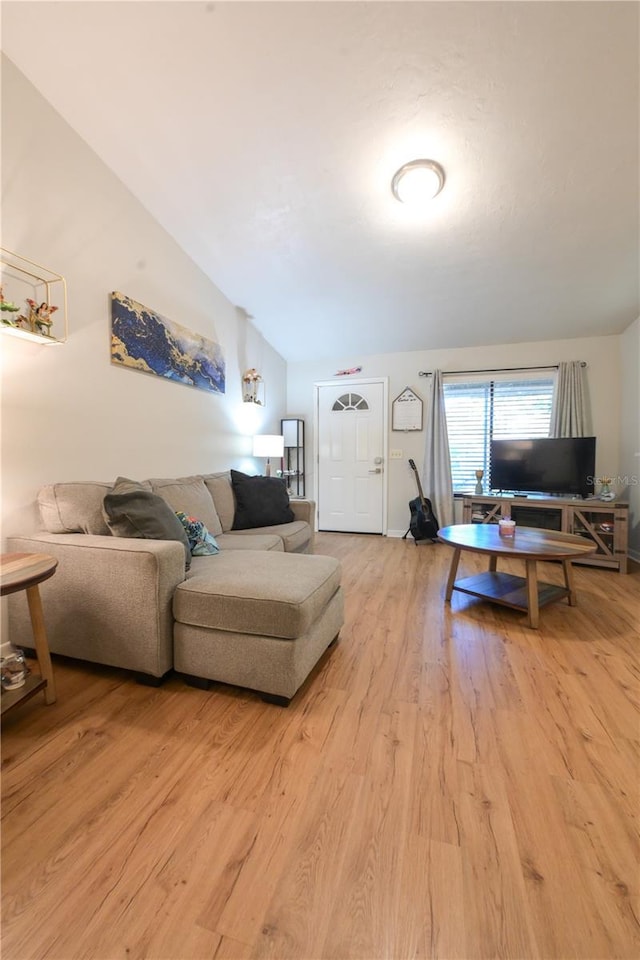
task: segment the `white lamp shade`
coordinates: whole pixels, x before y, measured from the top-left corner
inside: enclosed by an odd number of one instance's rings
[[[287,447],[298,447],[300,440],[298,433],[299,421],[292,419],[283,421],[283,433],[284,445]]]
[[[284,453],[284,437],[281,435],[255,435],[253,438],[253,456],[258,457],[273,458],[281,458]]]

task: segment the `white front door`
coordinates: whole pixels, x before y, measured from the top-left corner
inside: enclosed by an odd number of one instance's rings
[[[363,382],[352,381],[317,386],[318,408],[318,526],[320,530],[345,532],[384,533],[385,384],[380,381]]]

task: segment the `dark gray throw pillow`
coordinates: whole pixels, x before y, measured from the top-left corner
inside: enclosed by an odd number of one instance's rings
[[[104,498],[104,510],[106,522],[114,536],[162,540],[174,540],[182,543],[185,551],[185,569],[189,569],[191,561],[191,553],[187,536],[183,525],[167,503],[159,496],[145,489],[141,484],[122,477],[118,477],[111,491]]]
[[[275,525],[292,522],[295,518],[290,506],[285,480],[275,477],[250,476],[231,469],[231,478],[236,504],[232,530],[242,530]]]

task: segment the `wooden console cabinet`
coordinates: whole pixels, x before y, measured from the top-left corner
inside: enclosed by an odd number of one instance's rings
[[[511,516],[517,525],[556,530],[582,536],[594,541],[597,546],[597,552],[574,562],[615,569],[622,573],[627,573],[628,521],[628,504],[620,501],[581,500],[530,496],[526,497],[507,497],[466,495],[463,499],[463,523],[497,523],[500,517]]]

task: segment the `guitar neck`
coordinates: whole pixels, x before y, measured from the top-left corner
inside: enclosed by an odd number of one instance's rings
[[[413,460],[411,458],[408,463],[414,472],[416,482],[419,496],[420,500],[424,507],[426,507],[426,503],[425,498],[423,493],[419,476],[417,469]]]

